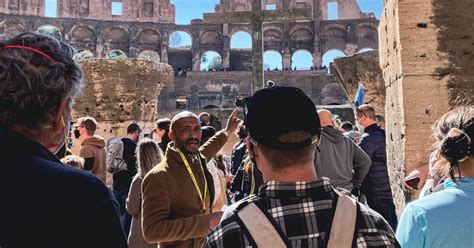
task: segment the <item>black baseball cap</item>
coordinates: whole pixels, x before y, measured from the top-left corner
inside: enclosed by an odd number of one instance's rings
[[[301,89],[293,87],[274,86],[257,91],[254,95],[246,101],[245,125],[250,136],[253,140],[270,148],[280,150],[293,150],[303,148],[316,142],[319,137],[321,130],[320,122],[315,105],[312,101]],[[283,142],[279,139],[282,135],[294,131],[306,131],[312,136],[308,139],[298,143],[291,143]]]

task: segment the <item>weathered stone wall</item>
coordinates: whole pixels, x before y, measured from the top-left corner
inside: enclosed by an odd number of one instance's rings
[[[474,48],[473,25],[473,6],[470,0],[453,1],[441,0],[403,1],[387,0],[379,28],[380,62],[387,89],[386,113],[388,161],[393,193],[399,214],[405,205],[405,197],[402,188],[402,180],[405,174],[427,161],[429,148],[432,144],[430,137],[432,133],[430,127],[441,115],[456,105],[465,104],[473,104],[473,54]]]
[[[250,95],[251,71],[213,72],[194,72],[192,71],[187,73],[187,77],[176,77],[174,83],[165,87],[160,95],[158,107],[159,111],[171,111],[176,109],[176,98],[183,97],[187,99],[187,109],[199,109],[213,106],[221,108],[234,107],[235,103],[236,97]],[[324,70],[312,70],[307,71],[265,71],[265,80],[273,80],[277,85],[294,86],[303,89],[313,100],[318,105],[347,104],[347,98],[342,87],[335,82],[332,76],[327,74]]]
[[[75,101],[73,117],[75,119],[85,116],[92,116],[98,121],[99,125],[96,133],[102,136],[107,140],[112,137],[122,137],[126,135],[126,127],[133,122],[141,123],[144,133],[149,133],[154,127],[154,122],[157,116],[156,112],[158,96],[163,85],[170,84],[173,80],[172,68],[168,65],[149,61],[130,59],[119,59],[113,60],[95,59],[82,62],[81,65],[84,72],[84,87],[83,92]]]
[[[380,66],[379,60],[378,51],[370,51],[368,52],[360,53],[349,57],[337,58],[331,66],[331,72],[334,74],[337,81],[342,84],[348,96],[351,103],[354,103],[355,96],[357,92],[359,85],[363,85],[365,90],[365,96],[364,103],[370,104],[374,107],[377,114],[385,115],[385,84]]]

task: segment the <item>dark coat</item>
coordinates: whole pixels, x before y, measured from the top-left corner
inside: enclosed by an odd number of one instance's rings
[[[103,183],[96,177],[88,172],[61,164],[53,154],[41,145],[23,136],[0,127],[0,155],[2,159],[0,165],[0,194],[2,198],[0,206],[0,247],[128,247],[118,216],[117,204],[112,195]]]
[[[369,195],[392,196],[391,191],[390,182],[387,169],[386,144],[385,141],[385,131],[375,124],[365,127],[365,131],[360,140],[359,146],[367,153],[371,159],[372,163],[369,171],[361,185],[361,194]]]

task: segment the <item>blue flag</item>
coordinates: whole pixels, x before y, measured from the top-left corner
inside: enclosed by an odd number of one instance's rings
[[[355,98],[354,103],[355,107],[359,107],[359,106],[364,104],[365,93],[364,86],[361,84],[358,89]]]

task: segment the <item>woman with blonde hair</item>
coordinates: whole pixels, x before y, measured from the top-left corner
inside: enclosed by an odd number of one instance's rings
[[[433,135],[436,141],[436,148],[435,153],[440,155],[434,157],[436,166],[442,170],[445,176],[444,189],[408,204],[401,216],[396,235],[397,239],[403,247],[474,247],[474,240],[472,233],[474,226],[474,217],[473,212],[474,208],[474,106],[457,108],[443,115],[434,126]]]
[[[141,225],[141,214],[142,196],[141,191],[142,181],[146,174],[156,165],[161,162],[163,155],[157,143],[153,140],[148,138],[143,138],[139,143],[136,150],[137,162],[137,173],[133,179],[128,196],[126,200],[126,210],[133,216],[132,220],[130,232],[128,239],[129,248],[141,248],[156,247],[158,244],[150,244],[145,241],[143,237]]]

